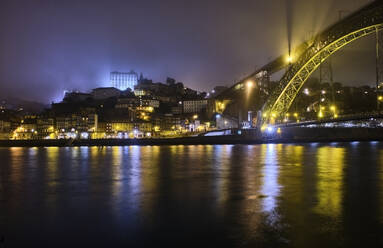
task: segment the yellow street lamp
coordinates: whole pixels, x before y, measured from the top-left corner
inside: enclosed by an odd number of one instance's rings
[[[246,86],[248,90],[252,89],[254,86],[254,82],[250,80],[246,82]]]
[[[286,59],[287,63],[290,64],[292,63],[294,59],[292,55],[289,55]]]

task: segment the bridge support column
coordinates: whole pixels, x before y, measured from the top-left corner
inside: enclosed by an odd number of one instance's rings
[[[376,30],[376,83],[377,103],[377,109],[378,111],[382,110],[383,104],[383,31],[379,31],[378,27]]]
[[[333,105],[335,103],[335,99],[333,81],[333,75],[332,60],[330,56],[330,58],[323,62],[320,66],[320,83],[321,87],[324,83],[328,83],[330,85],[331,95],[331,99],[330,100]],[[325,95],[326,94],[330,93],[330,92],[326,92],[325,94],[321,93],[320,96],[319,102],[321,103],[321,99],[324,98],[326,98]]]

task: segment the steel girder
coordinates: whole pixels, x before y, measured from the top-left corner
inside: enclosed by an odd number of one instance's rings
[[[283,119],[304,84],[312,73],[330,56],[348,44],[360,38],[376,32],[383,29],[383,0],[378,0],[338,23],[334,25],[320,34],[310,43],[312,44],[298,59],[289,69],[281,79],[279,85],[266,102],[262,110],[262,124],[267,123],[271,123]]]

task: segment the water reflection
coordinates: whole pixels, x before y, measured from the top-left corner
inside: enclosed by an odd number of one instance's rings
[[[1,171],[0,220],[7,220],[7,232],[16,232],[25,237],[29,232],[47,237],[53,229],[56,235],[75,237],[75,231],[81,233],[87,239],[101,233],[103,238],[121,242],[157,240],[159,245],[170,240],[180,240],[184,241],[205,240],[210,243],[221,239],[227,246],[282,247],[326,247],[330,244],[344,245],[354,239],[353,234],[360,230],[359,226],[370,226],[369,232],[377,236],[383,228],[383,151],[378,143],[324,144],[292,145],[254,145],[177,146],[48,148],[18,148],[0,149]],[[368,161],[368,165],[361,166],[362,161]],[[365,211],[365,204],[371,211]],[[25,231],[19,229],[25,225]]]
[[[337,147],[331,147],[325,146],[319,148],[317,152],[317,166],[318,170],[317,174],[318,178],[317,185],[317,195],[318,203],[316,207],[315,206],[315,211],[321,214],[329,216],[336,217],[340,215],[342,210],[343,188],[343,172],[344,166],[345,148]]]
[[[218,194],[217,198],[221,208],[224,208],[224,204],[229,200],[230,177],[229,177],[232,164],[230,160],[232,151],[231,146],[214,146],[214,150],[213,153],[215,158],[213,166],[216,174],[215,187]]]
[[[380,214],[380,223],[383,223],[383,150],[382,148],[379,152],[379,162],[378,171],[379,169],[378,176],[380,192],[379,198],[380,208],[379,210]]]
[[[271,144],[269,145],[262,145],[261,150],[262,156],[264,160],[264,166],[262,172],[263,176],[261,193],[263,197],[262,203],[263,211],[268,212],[273,212],[277,205],[276,199],[279,195],[280,187],[278,183],[279,166],[278,161],[278,153],[280,153],[282,146],[278,145]]]
[[[22,183],[22,182],[24,175],[22,172],[23,160],[24,159],[23,148],[12,147],[14,148],[10,148],[10,150],[11,156],[10,154],[11,159],[10,177],[11,183],[17,184]]]

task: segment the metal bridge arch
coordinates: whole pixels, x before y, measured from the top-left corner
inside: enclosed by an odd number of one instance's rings
[[[268,99],[262,109],[262,123],[272,123],[283,118],[288,111],[302,87],[312,73],[328,58],[337,51],[354,41],[360,38],[383,30],[383,0],[378,0],[367,6],[356,13],[344,19],[326,30],[317,36],[313,40],[309,42],[309,47],[291,66],[281,79],[277,88]]]

